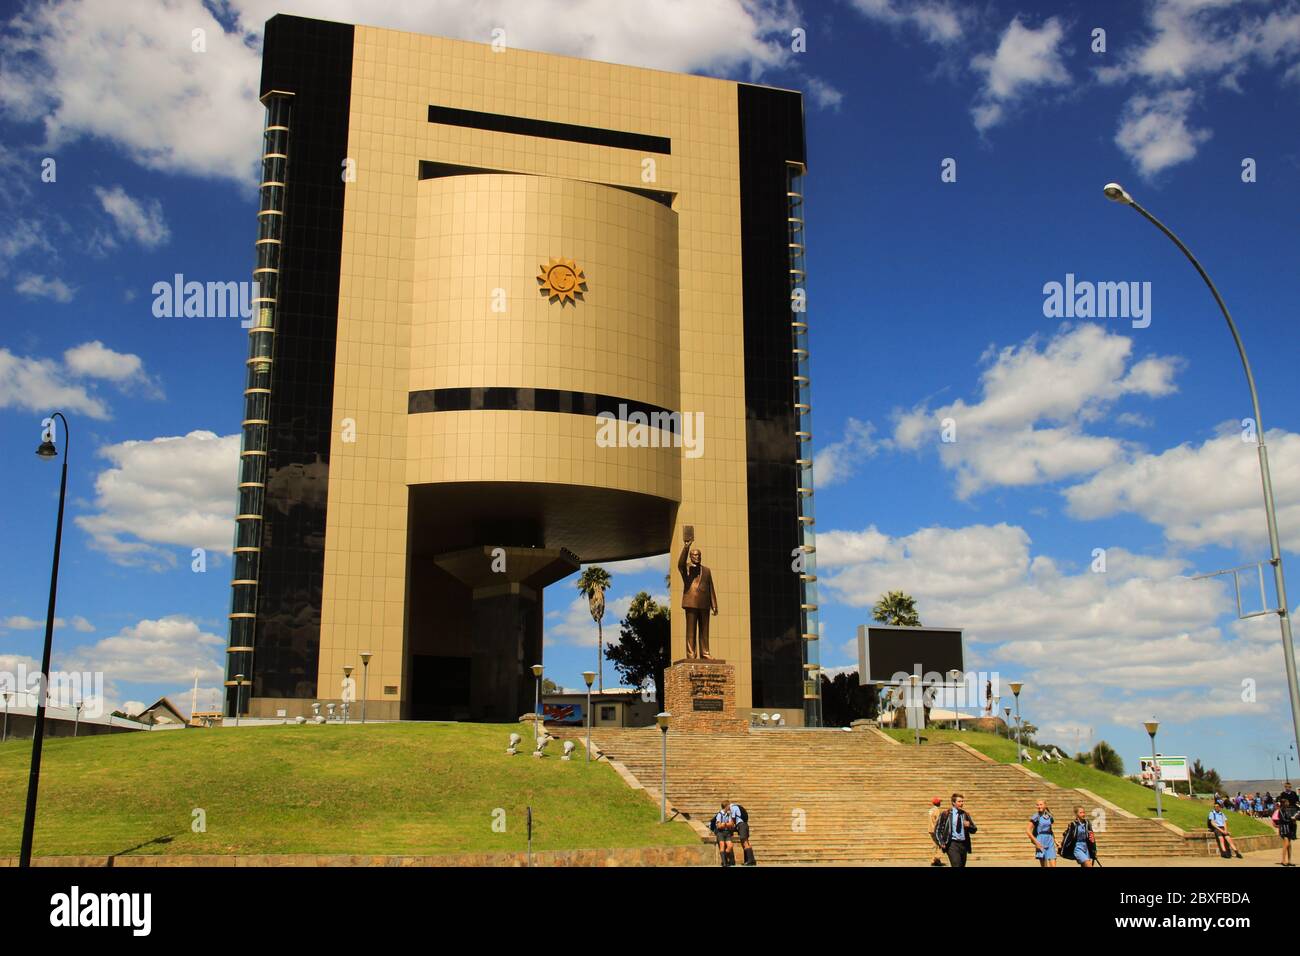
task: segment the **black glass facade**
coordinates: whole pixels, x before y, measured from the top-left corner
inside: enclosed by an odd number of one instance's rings
[[[791,344],[790,250],[788,240],[788,163],[805,164],[802,98],[798,93],[741,84],[738,89],[741,237],[743,272],[745,396],[753,707],[804,710],[802,623],[803,582],[792,570],[793,552],[800,546],[796,422],[793,388],[795,365]]]
[[[283,167],[283,211],[275,322],[273,360],[269,373],[269,392],[249,392],[246,405],[257,395],[257,418],[266,419],[264,469],[265,496],[258,546],[260,558],[256,572],[256,625],[250,628],[232,617],[231,645],[251,640],[252,687],[241,692],[245,712],[250,696],[277,698],[316,697],[337,318],[344,201],[342,162],[346,158],[354,31],[352,26],[280,15],[266,22],[260,96],[268,103],[276,91],[292,94],[288,157]],[[228,663],[228,683],[243,668],[248,657],[238,651]],[[250,572],[253,559],[236,557],[235,579]],[[237,690],[228,686],[227,713],[234,711]],[[269,237],[273,224],[262,223],[258,238]],[[240,530],[250,541],[256,533]]]

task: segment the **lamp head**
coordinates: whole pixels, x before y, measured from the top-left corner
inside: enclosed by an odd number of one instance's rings
[[[543,665],[535,664],[531,668],[533,674],[535,678],[540,678],[543,673]]]
[[[656,722],[660,729],[666,733],[669,727],[669,720],[672,716],[670,712],[664,711],[656,715]]]
[[[1109,200],[1126,205],[1132,205],[1134,201],[1130,194],[1118,183],[1112,182],[1104,186],[1103,191],[1105,195]]]
[[[372,652],[366,651],[368,652],[361,652],[360,656],[363,666],[367,666],[373,655]]]
[[[1159,722],[1153,718],[1152,720],[1143,723],[1148,734],[1153,738],[1155,737],[1159,726]]]
[[[49,440],[44,440],[38,447],[36,451],[37,456],[44,459],[52,459],[57,457],[58,453],[53,441]]]
[[[583,679],[588,689],[591,688],[596,677],[596,673],[592,671],[584,671],[582,674]]]
[[[1009,682],[1009,686],[1015,696],[1018,696],[1025,683],[1018,681]]]

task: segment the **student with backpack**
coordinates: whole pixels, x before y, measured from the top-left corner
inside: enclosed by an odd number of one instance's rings
[[[1061,846],[1061,856],[1068,858],[1072,858],[1082,867],[1091,868],[1096,864],[1097,856],[1095,833],[1083,807],[1075,806],[1075,818],[1066,829]]]
[[[735,824],[734,836],[735,842],[739,842],[743,850],[743,866],[755,866],[756,862],[749,839],[748,811],[741,805],[737,803],[730,803],[730,809]]]
[[[730,801],[722,800],[720,811],[716,814],[710,824],[710,829],[716,837],[722,867],[735,865],[732,837],[736,822],[731,810]]]
[[[1296,865],[1291,861],[1291,846],[1296,837],[1297,829],[1297,824],[1300,820],[1300,807],[1294,797],[1294,791],[1289,794],[1285,792],[1279,798],[1278,807],[1274,814],[1272,819],[1282,843],[1281,865],[1287,867]]]
[[[1221,802],[1216,800],[1213,810],[1208,814],[1207,821],[1209,828],[1215,837],[1222,858],[1230,858],[1235,854],[1238,859],[1242,858],[1242,854],[1237,849],[1228,829],[1228,821]]]

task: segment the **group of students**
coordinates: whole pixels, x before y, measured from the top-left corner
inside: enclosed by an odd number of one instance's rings
[[[1055,867],[1058,856],[1073,860],[1083,867],[1091,867],[1097,864],[1097,849],[1095,831],[1083,806],[1075,806],[1074,816],[1065,829],[1058,854],[1055,832],[1055,820],[1045,801],[1039,800],[1026,828],[1026,833],[1035,848],[1035,856],[1041,867]],[[972,846],[971,836],[978,830],[970,815],[964,808],[964,796],[960,793],[953,793],[950,808],[945,810],[939,797],[933,798],[929,816],[929,835],[935,847],[930,866],[944,866],[942,858],[945,854],[953,868],[964,868]]]
[[[1272,818],[1283,801],[1292,798],[1295,793],[1289,780],[1276,800],[1270,792],[1247,794],[1239,792],[1233,797],[1225,799],[1225,805],[1239,813],[1253,816],[1257,818]]]
[[[711,821],[709,827],[715,836],[722,866],[736,866],[735,853],[735,845],[739,844],[743,852],[743,865],[750,866],[757,865],[749,837],[748,814],[744,807],[729,800],[723,800],[719,811]]]

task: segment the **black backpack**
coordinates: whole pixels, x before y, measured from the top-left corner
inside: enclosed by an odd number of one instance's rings
[[[748,823],[748,814],[746,809],[742,805],[736,804],[737,808],[739,811],[740,819],[744,822]]]

